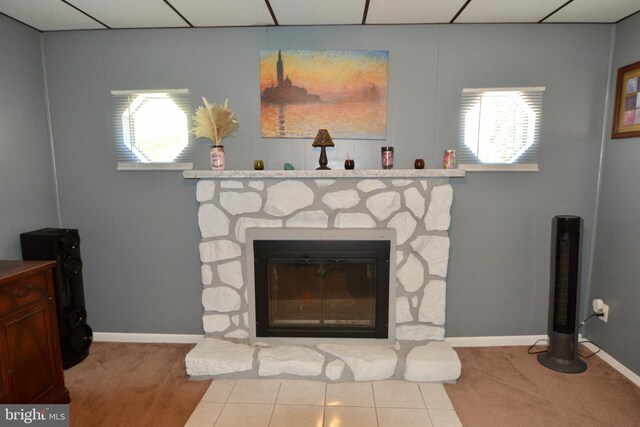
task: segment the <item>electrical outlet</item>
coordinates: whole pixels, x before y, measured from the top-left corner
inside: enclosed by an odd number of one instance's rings
[[[599,319],[605,322],[605,323],[608,322],[609,308],[610,307],[606,304],[603,304],[602,316],[599,316]]]
[[[594,313],[599,315],[602,314],[603,314],[604,307],[604,303],[602,299],[594,299],[592,303],[593,311]]]

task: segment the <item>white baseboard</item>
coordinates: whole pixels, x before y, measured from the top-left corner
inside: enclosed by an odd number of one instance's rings
[[[596,356],[600,357],[600,358],[611,366],[639,387],[640,387],[640,376],[636,374],[604,351],[600,349]],[[599,348],[590,343],[581,343],[590,350],[595,352]]]
[[[496,336],[474,337],[448,337],[444,339],[453,347],[473,347],[496,346],[509,346],[532,345],[538,340],[547,339],[547,335],[520,335],[516,336]]]
[[[93,340],[97,342],[111,342],[166,343],[196,343],[205,336],[204,335],[174,334],[131,333],[130,333],[93,332]],[[521,336],[506,336],[484,337],[455,337],[445,338],[445,341],[455,347],[505,346],[514,345],[530,345],[538,340],[547,338],[547,335],[523,335]]]
[[[120,342],[143,343],[196,343],[203,338],[203,335],[176,334],[163,334],[141,333],[120,333],[94,332],[93,336],[93,340],[97,342]]]
[[[453,347],[471,347],[502,346],[533,345],[536,341],[549,338],[546,335],[522,335],[518,336],[498,336],[476,337],[450,337],[444,339]],[[601,349],[596,355],[624,376],[638,386],[640,386],[640,376],[633,372]],[[583,342],[583,337],[579,334],[579,341],[590,350],[595,352],[599,349],[594,345],[587,342]]]

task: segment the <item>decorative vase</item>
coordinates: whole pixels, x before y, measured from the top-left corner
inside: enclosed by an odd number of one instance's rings
[[[393,167],[393,159],[394,147],[388,146],[390,147],[381,147],[381,158],[382,168],[385,169],[392,169]]]
[[[224,147],[221,145],[212,145],[211,148],[210,158],[211,160],[211,169],[215,171],[221,171],[225,170],[225,156]]]

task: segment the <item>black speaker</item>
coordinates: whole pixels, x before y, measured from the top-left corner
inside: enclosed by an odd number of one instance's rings
[[[87,313],[85,307],[82,273],[82,263],[80,253],[80,237],[77,229],[47,228],[20,234],[23,260],[56,260],[57,264],[53,271],[53,279],[56,297],[58,325],[63,368],[67,369],[79,363],[88,356],[93,337],[93,331],[87,323]]]
[[[547,368],[566,373],[579,373],[586,370],[586,363],[578,358],[578,335],[581,256],[583,220],[577,216],[555,216],[552,223],[550,285],[548,328],[549,342],[547,352],[538,355],[538,361]]]

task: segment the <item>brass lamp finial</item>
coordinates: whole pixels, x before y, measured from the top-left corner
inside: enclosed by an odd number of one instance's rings
[[[327,129],[320,129],[312,145],[314,147],[321,147],[321,151],[319,161],[320,167],[316,168],[316,170],[328,170],[331,169],[326,166],[328,162],[325,149],[327,146],[331,147],[335,146],[335,145]]]

